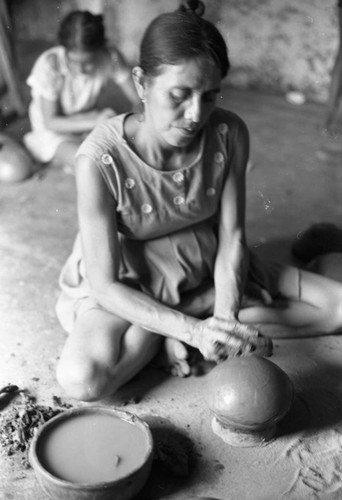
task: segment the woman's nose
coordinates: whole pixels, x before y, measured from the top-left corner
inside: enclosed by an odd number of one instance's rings
[[[201,99],[196,96],[195,96],[190,100],[188,101],[186,110],[185,111],[184,116],[186,120],[197,123],[200,121],[201,113]]]

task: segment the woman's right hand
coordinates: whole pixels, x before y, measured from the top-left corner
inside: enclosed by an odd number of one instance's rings
[[[228,320],[215,317],[211,317],[197,323],[194,333],[193,345],[199,349],[205,359],[216,362],[220,362],[230,357],[241,356],[251,353],[261,356],[270,356],[272,353],[272,343],[271,339],[264,337],[253,327],[243,324],[236,320]]]

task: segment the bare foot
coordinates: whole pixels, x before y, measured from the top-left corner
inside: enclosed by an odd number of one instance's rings
[[[187,347],[181,342],[177,340],[169,338],[166,338],[161,352],[157,359],[157,365],[169,373],[175,376],[182,377],[188,377],[191,373],[191,369],[189,361],[189,353]]]

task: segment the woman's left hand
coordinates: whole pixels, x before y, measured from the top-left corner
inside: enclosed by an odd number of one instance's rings
[[[273,347],[272,340],[260,334],[260,332],[254,327],[241,323],[235,319],[228,320],[220,319],[223,322],[224,328],[228,334],[234,336],[242,341],[241,347],[229,350],[228,357],[232,357],[252,353],[255,355],[264,356],[272,356]]]

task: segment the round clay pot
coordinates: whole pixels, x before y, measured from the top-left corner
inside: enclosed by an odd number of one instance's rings
[[[217,434],[227,443],[236,446],[259,446],[267,443],[274,437],[277,423],[282,419],[289,410],[292,404],[294,396],[293,384],[286,373],[278,366],[267,359],[256,356],[232,358],[216,366],[208,375],[207,398],[207,403],[214,416],[212,423],[212,429]]]
[[[25,180],[33,174],[35,170],[33,161],[25,149],[21,144],[5,134],[0,134],[0,183],[5,183],[7,184],[19,182]]]
[[[308,271],[322,275],[331,279],[336,280],[342,282],[342,251],[340,252],[333,252],[322,255],[318,257],[311,261],[307,267]]]
[[[66,411],[49,420],[39,429],[30,446],[29,458],[39,484],[47,497],[54,500],[129,500],[135,497],[145,484],[150,472],[153,456],[153,440],[148,425],[136,416],[130,413],[115,409],[100,407],[83,407]]]
[[[307,264],[316,258],[327,253],[334,252],[342,252],[342,229],[334,224],[323,222],[321,223],[317,223],[310,226],[304,231],[299,233],[292,246],[292,253],[300,262]]]

